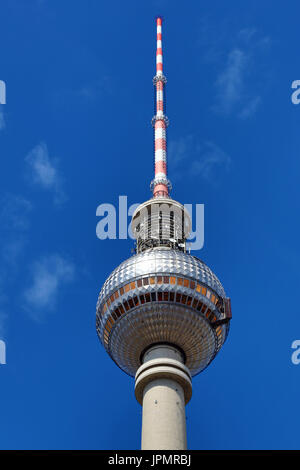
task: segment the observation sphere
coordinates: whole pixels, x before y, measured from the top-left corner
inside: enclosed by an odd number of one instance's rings
[[[202,371],[214,358],[224,343],[229,331],[229,323],[226,313],[226,296],[222,285],[217,277],[205,263],[198,258],[182,251],[161,247],[157,247],[138,253],[120,264],[111,274],[103,285],[98,299],[96,313],[96,326],[99,337],[106,350],[119,367],[133,377],[142,363],[143,354],[152,344],[163,343],[173,344],[182,352],[192,377]]]

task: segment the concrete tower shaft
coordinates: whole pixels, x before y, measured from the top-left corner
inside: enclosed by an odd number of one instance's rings
[[[143,407],[142,450],[161,449],[183,450],[187,448],[185,407],[192,395],[192,389],[191,376],[188,369],[184,364],[184,355],[176,348],[170,345],[162,344],[151,346],[144,354],[142,360],[143,363],[136,373],[135,384],[135,391],[136,399]]]

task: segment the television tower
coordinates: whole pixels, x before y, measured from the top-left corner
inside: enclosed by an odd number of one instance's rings
[[[167,177],[167,157],[166,132],[168,120],[165,114],[164,91],[167,82],[163,72],[162,34],[162,20],[159,16],[156,20],[157,31],[156,74],[153,79],[156,95],[155,106],[156,112],[152,120],[155,143],[155,175],[151,185],[153,197],[139,206],[132,216],[132,230],[136,240],[136,253],[117,267],[104,283],[98,299],[96,313],[96,328],[101,342],[110,356],[121,369],[135,378],[135,397],[143,407],[142,426],[142,449],[156,450],[187,449],[185,407],[192,395],[192,377],[204,370],[212,361],[223,345],[228,334],[231,315],[230,299],[226,297],[224,289],[218,278],[204,262],[186,251],[186,241],[191,230],[190,216],[182,204],[170,198],[171,185]]]

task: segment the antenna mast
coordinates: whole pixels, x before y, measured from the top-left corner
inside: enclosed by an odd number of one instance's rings
[[[156,74],[153,79],[153,83],[156,89],[155,110],[156,113],[152,120],[152,125],[154,129],[155,152],[155,176],[150,185],[154,197],[169,197],[169,192],[171,189],[171,184],[167,177],[166,129],[169,123],[167,116],[164,113],[164,90],[167,80],[163,73],[163,63],[162,40],[162,18],[158,17],[156,20],[157,28],[157,40],[156,63]]]

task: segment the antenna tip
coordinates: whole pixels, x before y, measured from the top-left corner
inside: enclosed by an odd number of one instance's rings
[[[156,21],[157,25],[162,25],[163,18],[162,15],[158,15],[154,18],[156,18]]]

